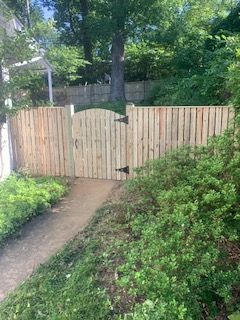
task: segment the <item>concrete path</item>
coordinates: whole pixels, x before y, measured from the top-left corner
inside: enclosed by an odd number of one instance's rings
[[[74,183],[73,187],[69,195],[55,207],[47,213],[35,218],[24,226],[21,231],[21,236],[17,239],[12,239],[7,242],[3,249],[0,249],[0,302],[13,290],[21,283],[30,276],[36,267],[45,262],[49,257],[57,252],[67,241],[71,239],[80,231],[84,228],[95,212],[108,197],[113,189],[118,183],[113,181],[77,179]]]

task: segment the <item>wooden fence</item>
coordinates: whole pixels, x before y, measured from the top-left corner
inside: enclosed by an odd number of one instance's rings
[[[113,112],[100,109],[88,110],[73,114],[73,108],[68,107],[40,108],[21,111],[10,120],[13,162],[15,169],[26,168],[34,175],[71,176],[122,180],[126,179],[125,171],[129,170],[130,178],[134,168],[142,166],[147,160],[159,158],[168,151],[173,150],[184,144],[196,145],[207,144],[208,137],[220,134],[231,125],[234,115],[233,110],[227,107],[135,107],[130,104],[127,108],[127,118]]]
[[[11,130],[12,152],[14,167],[16,169],[25,168],[29,170],[32,175],[36,175],[67,176],[71,175],[70,145],[69,140],[68,118],[69,118],[68,110],[60,107],[54,108],[42,108],[32,109],[28,111],[24,110],[19,112],[16,116],[12,117],[10,121]]]
[[[183,145],[193,145],[207,144],[208,138],[215,135],[219,135],[225,131],[232,122],[234,117],[234,113],[232,109],[228,107],[219,107],[216,106],[212,107],[141,107],[137,108],[131,107],[127,107],[127,113],[129,117],[128,136],[128,163],[131,168],[141,167],[147,160],[157,159],[167,152],[178,148]]]

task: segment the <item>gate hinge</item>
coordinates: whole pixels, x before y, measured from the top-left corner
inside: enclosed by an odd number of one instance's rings
[[[129,166],[124,167],[119,169],[116,169],[117,172],[121,172],[124,173],[129,174]]]
[[[125,117],[113,120],[116,122],[119,122],[127,124],[129,124],[129,119],[128,118],[130,117],[126,116]]]

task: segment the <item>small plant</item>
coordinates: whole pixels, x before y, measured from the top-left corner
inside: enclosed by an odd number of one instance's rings
[[[66,191],[66,184],[62,181],[51,178],[42,178],[34,179],[30,177],[25,173],[17,173],[17,174],[10,176],[7,180],[0,184],[0,244],[2,244],[6,238],[18,230],[23,224],[34,216],[39,214],[48,208],[63,196]]]

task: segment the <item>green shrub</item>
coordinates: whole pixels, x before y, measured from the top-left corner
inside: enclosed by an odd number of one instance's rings
[[[118,268],[121,276],[118,280],[118,285],[123,286],[135,300],[145,302],[136,304],[132,314],[127,315],[127,319],[176,319],[193,320],[205,318],[210,319],[215,319],[221,308],[226,308],[230,314],[238,308],[239,296],[234,297],[234,291],[239,290],[240,276],[240,258],[239,254],[240,226],[240,154],[239,145],[231,132],[213,140],[208,147],[199,147],[194,151],[188,148],[170,154],[164,159],[148,163],[139,173],[138,177],[129,184],[129,194],[134,194],[134,200],[130,199],[128,206],[127,222],[132,239],[125,248],[124,256],[125,262]]]
[[[57,202],[58,199],[62,197],[66,190],[66,185],[59,180],[51,178],[44,178],[34,179],[26,176],[18,175],[12,175],[7,180],[0,184],[0,245],[10,235],[17,231],[21,225],[34,216],[41,213],[53,204]]]

